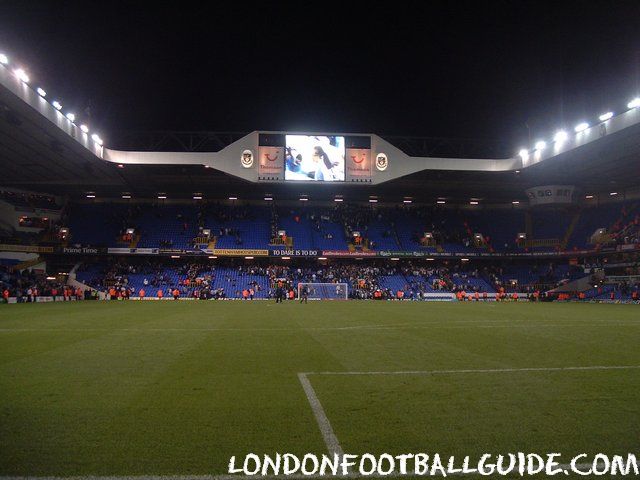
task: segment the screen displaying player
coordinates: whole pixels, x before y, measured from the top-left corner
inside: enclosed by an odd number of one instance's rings
[[[285,162],[285,180],[312,181],[321,181],[328,182],[345,180],[345,139],[341,136],[318,136],[296,135],[286,135]]]

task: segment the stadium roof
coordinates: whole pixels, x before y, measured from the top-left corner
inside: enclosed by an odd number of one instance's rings
[[[426,169],[376,185],[328,184],[255,184],[201,164],[131,164],[121,165],[105,161],[94,151],[54,123],[4,84],[0,84],[0,107],[2,115],[0,122],[0,167],[3,173],[2,186],[83,198],[90,191],[101,197],[119,198],[125,191],[135,198],[153,198],[162,192],[170,198],[189,198],[197,192],[208,198],[224,198],[233,194],[243,199],[261,199],[266,193],[281,198],[295,199],[302,193],[313,199],[329,199],[336,195],[355,200],[365,200],[371,195],[377,195],[383,201],[399,201],[406,196],[415,200],[429,202],[438,197],[464,202],[473,197],[493,203],[509,202],[524,198],[526,188],[554,184],[572,184],[587,193],[604,193],[615,190],[621,193],[640,186],[640,122],[631,123],[624,128],[520,170],[498,171],[476,171],[452,170],[460,159],[450,159],[452,168]],[[183,146],[182,151],[204,150],[216,151],[241,137],[241,133],[214,133],[201,132],[194,134],[165,134],[172,148]],[[395,137],[387,139],[399,148],[415,153],[434,145],[433,141]],[[449,148],[455,153],[456,142],[440,144],[440,148]],[[158,141],[147,143],[147,148],[162,148]]]

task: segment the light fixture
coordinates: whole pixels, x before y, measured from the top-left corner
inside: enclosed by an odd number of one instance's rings
[[[80,127],[81,131],[85,133],[86,134],[90,133],[89,132],[89,128],[85,125],[83,123]]]
[[[180,255],[171,255],[171,257],[169,258],[175,259],[179,259],[180,257]]]
[[[582,122],[575,126],[574,130],[577,134],[578,133],[582,132],[589,128],[589,124],[585,122]]]
[[[86,193],[86,198],[96,198],[96,195],[92,193],[88,193],[87,195]]]
[[[7,63],[8,65],[8,58],[5,54],[1,53],[0,54],[0,64],[6,65]]]
[[[410,199],[404,199],[403,202],[405,204],[411,204],[412,202],[412,200]]]
[[[243,258],[250,260],[254,259],[254,257],[252,256],[246,256]]]
[[[318,257],[318,260],[327,260],[327,257]]]
[[[539,152],[540,151],[544,150],[546,147],[546,142],[542,140],[539,141],[535,143],[535,150]]]
[[[19,69],[14,70],[14,75],[21,81],[25,83],[29,83],[29,77],[23,69],[19,68]]]
[[[40,95],[42,97],[46,97],[46,91],[43,89],[39,87],[36,90],[39,96]]]
[[[628,109],[632,109],[640,107],[640,97],[637,97],[627,104]]]
[[[472,205],[478,205],[479,203],[478,201],[474,200],[473,200],[469,202],[471,206]]]
[[[377,203],[378,201],[377,199],[371,198],[369,199],[369,203]]]
[[[516,200],[517,201],[512,201],[513,206],[514,205],[518,205],[520,202]]]
[[[614,196],[618,195],[618,192],[610,192],[610,196]]]
[[[444,204],[447,203],[443,200],[439,200],[435,203],[440,204]]]
[[[280,258],[283,260],[290,260],[291,257],[287,256],[284,256]]]
[[[66,116],[66,118],[72,122],[76,121],[75,120],[75,114],[73,113],[67,113]]]
[[[97,134],[93,134],[91,137],[93,141],[99,145],[102,145],[103,143],[102,139]]]
[[[203,198],[203,196],[201,195],[194,195],[193,198],[195,200],[202,200]]]
[[[229,196],[228,199],[233,201],[237,200],[237,197],[235,196]]]
[[[130,194],[123,194],[121,198],[124,199],[130,199],[132,198]]]
[[[273,201],[273,197],[269,196],[265,196],[264,199],[266,201]]]
[[[57,101],[53,101],[52,104],[57,110],[61,110],[62,106],[62,104],[56,100]]]
[[[215,256],[210,256],[207,258],[212,259],[217,259],[218,257],[214,255]]]
[[[587,195],[586,194],[585,199],[592,199],[595,197],[592,195]]]
[[[529,151],[526,149],[521,149],[518,154],[521,158],[522,160],[526,162],[529,158]]]
[[[300,197],[299,200],[302,201],[306,201],[304,202],[308,201],[308,198],[306,197]]]
[[[334,202],[343,202],[343,198],[341,198],[337,197],[339,198],[334,198]]]
[[[563,130],[558,130],[554,136],[554,141],[557,145],[558,144],[562,143],[567,140],[568,136],[567,132]]]
[[[163,194],[161,194],[156,197],[159,199],[167,199],[167,196]]]
[[[599,116],[599,120],[602,122],[604,122],[612,118],[614,114],[613,112],[608,112]]]

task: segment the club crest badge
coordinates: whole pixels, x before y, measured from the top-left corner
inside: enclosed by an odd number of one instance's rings
[[[244,150],[242,153],[241,159],[241,163],[244,168],[250,168],[253,166],[254,158],[253,152],[250,150]]]
[[[388,159],[385,153],[378,153],[376,157],[376,167],[378,171],[384,171],[387,169],[388,165]]]

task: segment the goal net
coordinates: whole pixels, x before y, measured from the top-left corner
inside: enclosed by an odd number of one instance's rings
[[[306,287],[308,300],[346,300],[348,297],[348,283],[302,283],[298,283],[298,298],[302,298],[304,288]]]

